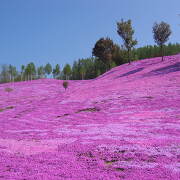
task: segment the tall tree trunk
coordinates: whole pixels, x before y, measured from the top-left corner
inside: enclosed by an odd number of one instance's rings
[[[11,73],[9,76],[10,83],[11,81],[12,77],[11,79]]]
[[[161,52],[162,62],[164,60],[164,56],[163,49],[163,45],[161,45]]]

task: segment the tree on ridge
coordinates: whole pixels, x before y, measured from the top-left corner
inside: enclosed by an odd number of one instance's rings
[[[128,61],[130,65],[131,62],[130,57],[131,49],[137,44],[137,40],[135,40],[133,39],[134,31],[131,24],[131,20],[124,21],[123,19],[119,22],[117,22],[117,31],[118,35],[122,38],[124,42],[124,46],[126,47],[128,54]]]
[[[160,46],[161,52],[162,62],[164,59],[164,54],[163,50],[164,50],[163,48],[164,44],[168,41],[169,37],[170,36],[172,32],[171,31],[170,25],[162,21],[162,22],[158,24],[158,23],[155,22],[153,26],[153,37],[158,46]]]
[[[106,63],[107,69],[110,69],[112,61],[113,54],[115,49],[113,41],[109,38],[108,37],[106,38],[100,38],[96,43],[93,49],[92,54],[93,56],[98,57],[105,65]]]

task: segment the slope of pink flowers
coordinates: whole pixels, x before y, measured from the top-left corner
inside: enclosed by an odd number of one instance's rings
[[[134,62],[130,65],[126,64],[115,68],[97,78],[92,80],[76,81],[69,81],[69,88],[65,91],[62,86],[62,81],[47,79],[43,79],[35,81],[4,84],[0,84],[0,180],[62,180],[66,179],[73,180],[116,180],[120,179],[133,180],[176,180],[180,179],[180,55],[166,57],[163,63],[160,58],[148,59]],[[7,86],[14,90],[8,93],[4,91]]]

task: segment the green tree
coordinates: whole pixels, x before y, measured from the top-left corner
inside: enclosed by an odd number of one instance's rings
[[[8,73],[9,71],[9,76],[10,82],[14,82],[14,80],[17,74],[17,71],[15,66],[9,65],[9,69]]]
[[[37,71],[38,77],[39,78],[44,78],[45,74],[45,70],[43,66],[39,66],[41,67],[38,67]]]
[[[25,73],[24,71],[25,79],[26,80],[28,81],[30,78],[30,65],[28,64],[25,68]]]
[[[56,64],[55,68],[53,70],[53,76],[54,78],[58,78],[60,75],[60,68],[59,64]]]
[[[113,41],[109,38],[103,39],[105,38],[100,38],[96,43],[93,49],[92,54],[93,56],[98,57],[101,61],[107,65],[108,69],[110,69],[110,66],[112,61],[112,57],[115,49],[114,50],[114,45]]]
[[[21,82],[23,79],[25,68],[25,66],[23,64],[21,67]]]
[[[120,65],[125,63],[126,61],[126,51],[124,47],[123,46],[119,47],[116,43],[114,46],[114,50],[112,58],[114,63],[117,65]]]
[[[123,19],[119,22],[117,22],[117,31],[118,35],[122,38],[124,42],[124,46],[126,47],[128,54],[128,61],[130,65],[131,62],[130,56],[131,50],[137,43],[137,40],[135,40],[133,39],[134,31],[131,24],[131,20],[125,21]]]
[[[74,61],[72,68],[72,79],[77,80],[78,78],[78,62],[76,61]]]
[[[83,80],[85,76],[86,70],[84,66],[81,66],[80,71],[81,76],[82,80]]]
[[[52,67],[50,63],[47,63],[44,68],[45,72],[45,74],[50,75],[52,72]]]
[[[7,65],[2,65],[1,67],[1,71],[0,76],[1,74],[0,78],[2,83],[5,83],[9,81],[9,69]]]
[[[27,80],[33,80],[35,78],[36,72],[36,68],[33,62],[32,62],[28,64],[25,69],[25,75],[27,76]]]
[[[68,64],[67,63],[63,69],[63,72],[66,78],[66,80],[69,80],[69,78],[71,74],[71,66]]]
[[[170,25],[162,21],[162,22],[158,24],[159,23],[154,23],[153,28],[153,35],[154,39],[158,46],[160,46],[161,52],[162,62],[164,58],[163,45],[168,41],[170,34],[171,36],[172,31],[171,33]]]

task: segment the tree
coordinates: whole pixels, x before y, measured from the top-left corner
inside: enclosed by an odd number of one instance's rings
[[[172,32],[171,33],[170,25],[162,21],[162,22],[158,24],[159,23],[154,23],[153,28],[153,35],[154,39],[158,46],[160,46],[161,52],[162,62],[164,58],[163,45],[166,44],[164,43],[168,41],[169,37],[170,36]]]
[[[76,61],[74,61],[72,68],[72,79],[77,80],[78,78],[78,62]]]
[[[25,80],[29,80],[30,78],[29,79],[30,75],[30,68],[29,63],[25,68],[25,73],[24,71],[25,79]]]
[[[64,81],[63,84],[64,89],[66,90],[68,86],[69,85],[67,81]]]
[[[112,63],[112,58],[114,50],[114,45],[113,41],[109,38],[103,39],[105,38],[102,38],[98,40],[95,45],[92,52],[92,55],[99,58],[100,60],[108,66],[108,69],[110,69],[111,61]]]
[[[53,76],[54,78],[58,78],[58,77],[60,74],[60,68],[59,64],[56,64],[55,68],[53,70]]]
[[[11,65],[9,65],[8,69],[10,70],[8,71],[9,75],[10,83],[12,80],[12,78],[13,74],[12,76],[13,72],[13,66]]]
[[[81,66],[80,71],[82,81],[83,80],[86,72],[86,70],[84,66]]]
[[[71,66],[68,64],[66,64],[63,70],[64,75],[66,76],[66,80],[69,80],[69,76],[71,75]]]
[[[41,67],[38,67],[37,71],[38,77],[39,78],[44,78],[45,72],[45,70],[43,66],[39,66]]]
[[[50,75],[52,72],[52,67],[50,63],[47,63],[44,68],[45,74]]]
[[[113,59],[113,63],[117,64],[115,65],[120,65],[125,63],[126,55],[126,51],[124,47],[123,46],[119,47],[116,43],[114,46],[114,50],[112,58]]]
[[[128,61],[130,65],[131,62],[130,57],[131,49],[137,44],[137,40],[135,40],[133,39],[134,31],[131,24],[131,20],[125,21],[122,19],[121,22],[117,22],[117,32],[119,36],[123,39],[124,45],[126,47],[128,54]]]
[[[0,76],[1,74],[0,78],[1,76],[1,82],[4,83],[8,82],[9,80],[9,71],[8,73],[9,69],[7,65],[2,65],[1,68],[1,72]]]
[[[23,78],[25,67],[23,64],[21,67],[21,80],[22,82]]]
[[[8,101],[9,99],[9,94],[11,91],[12,93],[13,89],[8,87],[6,89],[5,87],[5,92],[7,92],[8,94]]]
[[[10,79],[9,77],[10,81],[10,82],[14,82],[14,80],[17,74],[17,71],[15,66],[9,65],[9,75]]]
[[[25,69],[25,75],[27,76],[27,80],[33,80],[34,76],[35,78],[36,72],[36,68],[33,62],[32,62],[28,64]]]

